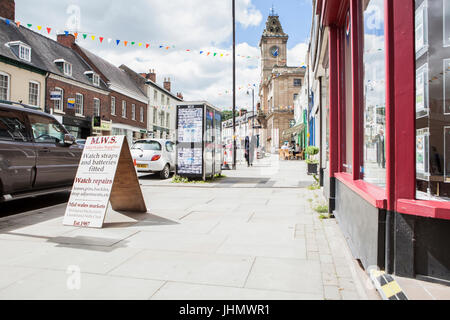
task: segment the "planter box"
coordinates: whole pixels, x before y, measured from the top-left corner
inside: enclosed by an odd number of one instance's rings
[[[308,169],[307,173],[310,175],[315,174],[317,174],[317,172],[318,164],[307,164],[307,171]]]

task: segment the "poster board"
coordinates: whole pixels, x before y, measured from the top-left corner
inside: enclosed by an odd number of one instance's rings
[[[192,106],[177,107],[177,174],[193,176],[203,176],[203,136],[204,108],[202,105],[196,106],[192,105]]]
[[[147,210],[133,163],[126,136],[100,136],[98,137],[89,137],[86,142],[75,179],[64,217],[63,224],[73,226],[81,227],[102,228],[109,203],[114,211],[146,213]]]

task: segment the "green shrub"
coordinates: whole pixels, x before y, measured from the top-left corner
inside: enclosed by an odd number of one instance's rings
[[[319,148],[315,146],[308,146],[306,149],[306,153],[310,156],[311,156],[315,155],[319,153]]]
[[[329,212],[328,205],[318,205],[313,209],[318,213],[322,213],[320,214],[327,213]]]

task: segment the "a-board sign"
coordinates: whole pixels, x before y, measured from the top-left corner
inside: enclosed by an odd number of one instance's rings
[[[63,221],[64,225],[83,227],[102,228],[109,202],[114,211],[147,213],[146,207],[130,152],[126,136],[100,136],[98,137],[89,137],[86,142],[77,172],[72,190]]]

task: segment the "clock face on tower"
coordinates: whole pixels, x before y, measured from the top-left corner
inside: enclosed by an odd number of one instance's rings
[[[279,48],[277,46],[273,46],[272,48],[271,46],[270,52],[273,57],[278,57],[279,55]]]

